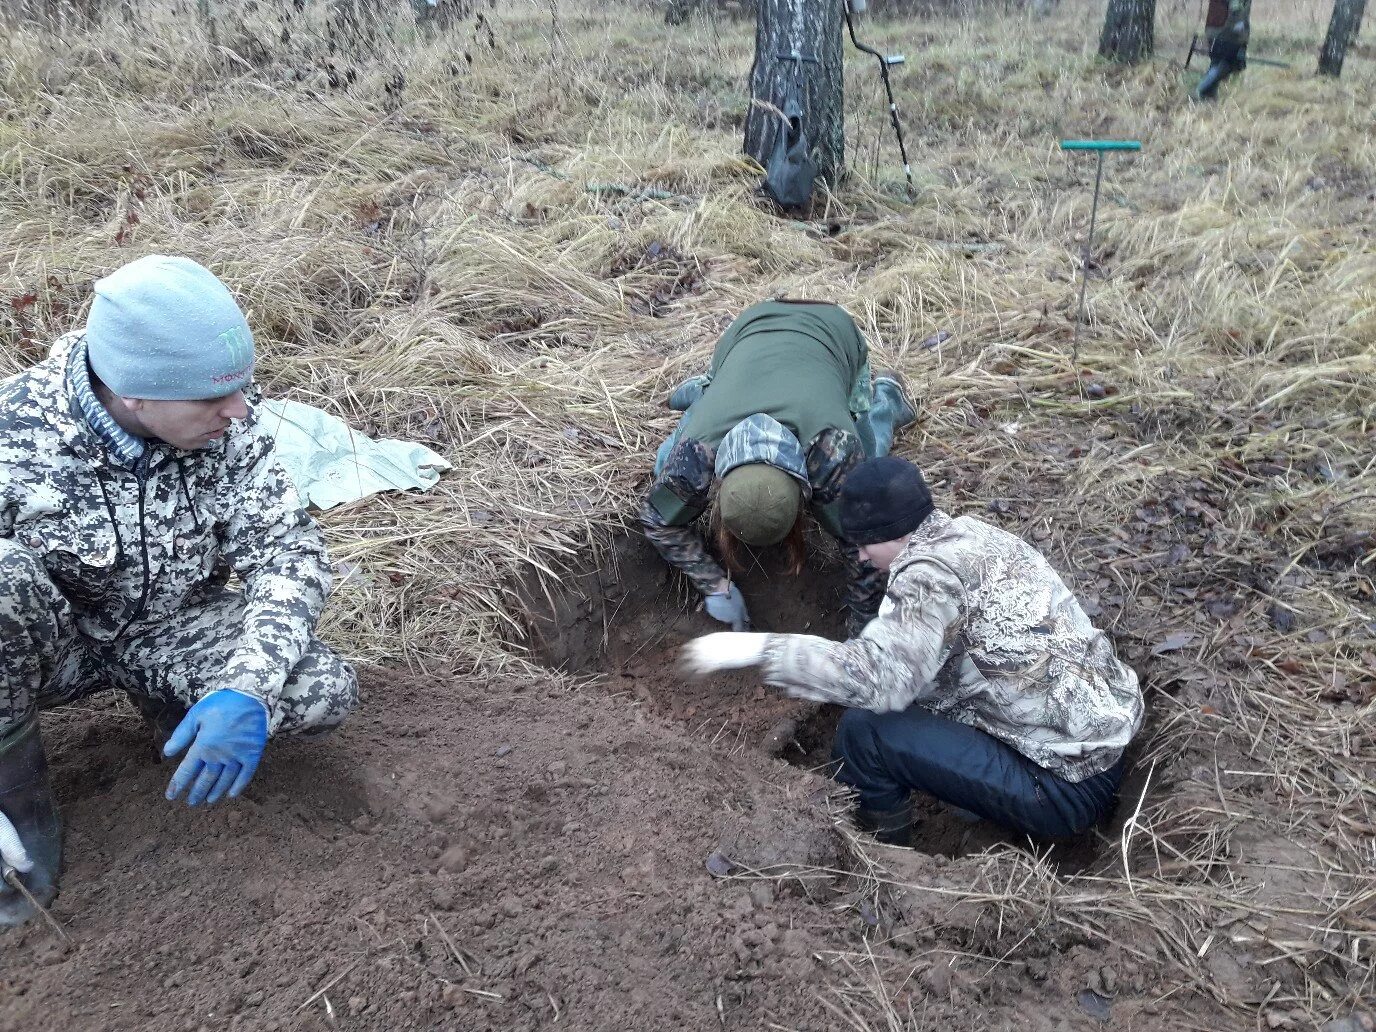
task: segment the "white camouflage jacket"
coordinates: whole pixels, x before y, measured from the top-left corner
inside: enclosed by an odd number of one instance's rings
[[[1135,672],[1117,658],[1108,636],[1093,627],[1083,609],[1043,556],[1020,538],[972,517],[953,519],[938,509],[924,521],[891,567],[887,593],[877,616],[859,636],[841,644],[809,635],[771,634],[766,641],[764,679],[797,697],[879,712],[902,710],[915,703],[944,716],[981,729],[1062,778],[1076,782],[1111,768],[1141,724],[1143,701]]]
[[[245,604],[239,643],[219,685],[262,699],[271,713],[288,675],[303,655],[330,588],[330,570],[322,536],[273,453],[273,439],[259,428],[255,411],[205,450],[187,451],[152,443],[139,463],[127,466],[111,453],[80,412],[72,392],[67,363],[78,336],[58,340],[47,360],[0,383],[0,535],[33,550],[73,609],[77,631],[96,642],[110,642],[155,624],[225,583],[232,571],[242,580]]]

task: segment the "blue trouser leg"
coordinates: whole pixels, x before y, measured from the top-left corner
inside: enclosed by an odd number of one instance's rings
[[[1112,806],[1122,774],[1122,761],[1110,770],[1077,783],[1066,781],[1036,764],[993,736],[915,705],[901,712],[876,713],[855,709],[847,710],[838,726],[833,755],[841,763],[837,778],[857,789],[861,808],[873,811],[893,811],[905,804],[912,790],[920,790],[999,825],[1036,838],[1059,838],[1081,833],[1099,820]]]
[[[1196,96],[1202,99],[1208,99],[1214,96],[1219,85],[1230,75],[1232,68],[1228,62],[1216,61],[1208,69],[1196,89]]]
[[[870,408],[856,417],[856,428],[867,458],[878,458],[890,453],[896,432],[915,421],[916,414],[897,383],[888,377],[876,377]]]

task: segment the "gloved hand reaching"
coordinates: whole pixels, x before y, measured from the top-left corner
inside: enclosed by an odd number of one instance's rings
[[[11,868],[21,873],[27,873],[32,870],[34,865],[14,826],[4,813],[0,811],[0,870]]]
[[[682,652],[682,665],[685,671],[693,675],[701,676],[724,670],[737,669],[757,665],[763,662],[765,645],[768,635],[761,633],[745,633],[719,632],[699,637],[685,645]]]
[[[725,591],[706,595],[704,601],[706,611],[716,620],[730,626],[733,631],[747,631],[752,627],[743,597],[736,585],[729,583]]]
[[[268,714],[266,705],[256,698],[233,690],[224,689],[211,692],[191,707],[164,747],[164,755],[171,757],[191,746],[169,783],[165,798],[174,801],[188,788],[187,804],[195,807],[203,802],[215,803],[225,796],[236,797],[246,788],[255,773],[268,739]]]

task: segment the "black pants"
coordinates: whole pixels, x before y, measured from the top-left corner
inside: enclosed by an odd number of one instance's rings
[[[975,728],[944,718],[916,705],[904,711],[884,713],[847,709],[837,730],[833,756],[841,763],[837,778],[857,789],[862,809],[892,812],[906,803],[912,790],[920,790],[1002,826],[1036,838],[1059,838],[1077,835],[1095,824],[1113,806],[1124,767],[1121,759],[1112,769],[1079,782],[1069,782],[1032,762],[1003,742]]]

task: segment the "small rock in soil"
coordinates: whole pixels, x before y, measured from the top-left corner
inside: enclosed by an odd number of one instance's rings
[[[514,747],[509,744],[503,744],[496,749],[495,756],[499,758],[505,757],[513,751]]]
[[[728,877],[734,869],[734,864],[719,851],[715,851],[707,857],[705,865],[708,872],[717,877]]]
[[[760,880],[751,885],[749,892],[752,903],[758,907],[765,907],[774,902],[775,898],[774,884],[767,880]]]
[[[766,733],[761,743],[761,748],[766,754],[776,757],[781,755],[785,751],[796,735],[798,723],[795,718],[784,718],[775,723]]]
[[[1113,998],[1117,992],[1117,980],[1114,972],[1108,965],[1091,970],[1087,978],[1088,989],[1100,996],[1107,998]]]
[[[1091,1016],[1102,1022],[1107,1022],[1111,1015],[1111,1001],[1093,990],[1087,989],[1079,993],[1076,999],[1082,1009]]]
[[[468,852],[463,846],[455,845],[445,850],[439,858],[438,866],[442,869],[451,873],[457,873],[463,871],[468,866],[469,858]]]

